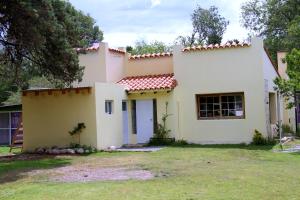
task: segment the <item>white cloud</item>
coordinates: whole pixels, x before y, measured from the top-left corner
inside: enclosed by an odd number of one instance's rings
[[[184,4],[182,0],[170,0],[166,1],[162,0],[127,0],[123,1],[117,0],[69,0],[77,9],[80,9],[89,14],[94,18],[104,33],[104,41],[109,43],[109,45],[113,47],[133,45],[136,40],[143,38],[150,42],[156,40],[171,44],[179,35],[189,35],[192,31],[191,14],[197,5],[207,8],[213,5],[217,6],[219,8],[220,14],[230,21],[230,23],[224,35],[223,40],[224,42],[230,39],[236,39],[243,40],[247,38],[247,31],[240,25],[240,4],[248,0],[184,0]]]
[[[161,4],[161,0],[151,0],[151,8],[153,8]]]

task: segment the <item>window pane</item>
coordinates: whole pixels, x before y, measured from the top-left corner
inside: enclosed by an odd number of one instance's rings
[[[214,110],[219,110],[220,108],[220,104],[214,104]]]
[[[112,114],[113,101],[111,100],[106,100],[105,103],[105,113],[110,114]]]
[[[207,105],[205,104],[200,104],[200,110],[206,110],[207,109]]]
[[[220,115],[220,111],[214,111],[214,117],[219,117]]]
[[[226,103],[222,103],[222,109],[228,109],[228,104]]]
[[[123,100],[122,105],[122,111],[126,111],[127,109],[127,102],[124,102]]]
[[[200,97],[200,102],[202,103],[206,103],[207,101],[206,102],[206,97]]]
[[[131,109],[132,125],[132,133],[135,134],[137,133],[137,128],[136,113],[136,102],[137,101],[133,100],[131,102]]]
[[[0,128],[9,128],[10,124],[9,126],[9,113],[0,113]]]
[[[205,111],[200,111],[200,117],[207,117],[207,112]]]
[[[243,109],[241,101],[240,103],[236,103],[236,110],[242,110]]]
[[[213,117],[213,111],[207,111],[207,117]]]
[[[207,97],[207,103],[213,103],[213,97]]]
[[[214,103],[219,103],[219,97],[214,97]]]
[[[14,112],[12,113],[11,114],[11,128],[17,128],[19,124],[21,117],[21,112]]]
[[[228,110],[222,110],[222,116],[228,116]]]
[[[9,130],[7,129],[1,129],[0,132],[0,143],[1,145],[5,145],[9,144]]]
[[[235,95],[235,100],[238,101],[242,101],[242,96],[241,95],[237,95],[236,97]]]
[[[222,96],[221,99],[222,102],[227,102],[228,101],[227,96]]]
[[[228,96],[228,102],[234,102],[235,100],[234,96]]]
[[[213,104],[207,104],[207,110],[213,110]]]
[[[235,111],[236,110],[229,110],[229,116],[236,116]]]
[[[229,103],[229,109],[235,109],[235,103]]]

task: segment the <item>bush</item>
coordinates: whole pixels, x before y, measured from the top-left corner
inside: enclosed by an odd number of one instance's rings
[[[186,140],[180,139],[182,140],[178,140],[176,141],[171,145],[178,146],[185,146],[189,144]]]
[[[255,132],[254,135],[252,139],[252,144],[257,145],[266,145],[267,143],[267,141],[262,134],[263,133],[261,133],[257,130],[255,128]]]
[[[268,138],[268,139],[263,136],[262,133],[255,129],[255,132],[252,139],[252,143],[250,144],[257,145],[275,145],[276,143],[276,141],[272,138]]]
[[[295,134],[295,133],[290,125],[286,124],[282,124],[282,131],[284,134],[287,133]]]
[[[150,140],[148,144],[148,145],[153,146],[168,145],[170,145],[174,143],[175,142],[175,138],[161,138],[153,137],[155,138],[150,138]]]

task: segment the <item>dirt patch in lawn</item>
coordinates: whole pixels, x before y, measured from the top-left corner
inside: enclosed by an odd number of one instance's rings
[[[79,182],[100,181],[107,181],[128,180],[132,179],[139,180],[148,180],[154,178],[154,176],[151,172],[147,170],[127,168],[87,168],[71,166],[64,166],[66,167],[61,167],[54,169],[46,170],[37,170],[33,171],[28,175],[36,175],[38,176],[43,174],[48,176],[50,181],[59,182]]]

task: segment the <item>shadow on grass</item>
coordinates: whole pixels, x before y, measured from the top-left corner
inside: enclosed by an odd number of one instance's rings
[[[254,150],[263,150],[268,151],[272,149],[275,145],[264,145],[260,146],[254,145],[236,144],[209,144],[205,145],[197,144],[188,144],[186,145],[170,145],[167,147],[185,148],[207,148],[224,149],[237,149]]]
[[[20,154],[15,156],[2,158],[0,160],[0,184],[4,183],[13,182],[23,178],[28,177],[27,172],[40,169],[48,169],[60,167],[65,166],[71,164],[71,159],[69,158],[61,158],[54,156],[46,155],[24,154]]]

